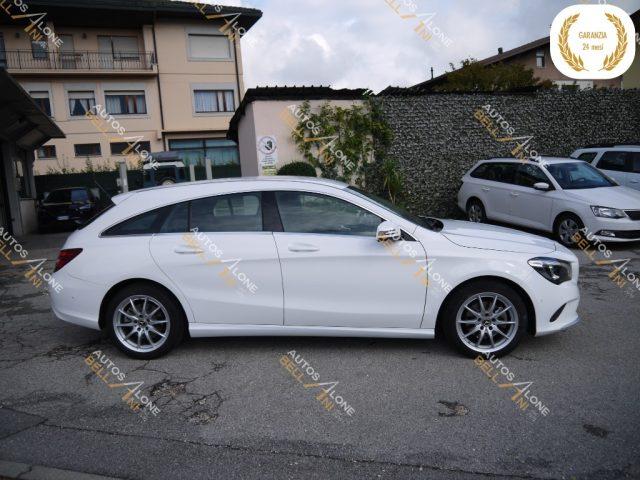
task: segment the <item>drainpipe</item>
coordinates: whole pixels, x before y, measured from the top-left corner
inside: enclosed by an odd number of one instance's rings
[[[241,99],[241,91],[239,75],[238,56],[235,37],[233,41],[234,49],[234,56],[235,64],[236,78],[238,97],[238,106],[239,106]]]
[[[157,19],[157,15],[154,11],[154,15],[152,27],[153,38],[154,56],[158,71],[156,77],[158,91],[159,95],[159,99],[161,119],[161,126],[162,132],[161,132],[163,147],[163,151],[167,149],[164,130],[165,130],[164,112],[163,105],[163,99],[160,80],[160,71],[157,50],[157,43],[156,39],[155,24]]]

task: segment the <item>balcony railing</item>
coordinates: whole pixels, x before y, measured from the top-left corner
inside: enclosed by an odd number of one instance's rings
[[[84,51],[64,52],[60,51],[48,52],[25,50],[17,51],[0,51],[0,65],[8,69],[29,70],[56,70],[111,71],[125,71],[138,70],[147,71],[152,70],[155,63],[155,55],[151,52],[138,52],[110,53]]]

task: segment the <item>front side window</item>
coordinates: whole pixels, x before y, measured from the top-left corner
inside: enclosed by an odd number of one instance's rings
[[[76,157],[89,156],[101,156],[101,151],[100,144],[96,143],[89,144],[78,144],[74,145],[75,155]]]
[[[575,189],[586,189],[593,188],[617,186],[618,185],[609,179],[598,170],[589,164],[582,162],[566,162],[562,163],[551,164],[546,167],[548,171],[558,183],[562,189],[568,190]]]
[[[632,169],[633,173],[640,173],[640,152],[636,152],[638,153],[634,153],[630,154],[632,159]]]
[[[133,91],[123,92],[107,91],[105,94],[105,104],[107,112],[111,114],[125,115],[138,114],[146,114],[147,112],[145,95],[144,91]]]
[[[83,116],[95,106],[95,95],[93,91],[68,91],[70,114],[72,116]]]
[[[74,203],[89,203],[90,200],[89,195],[87,191],[83,189],[75,189],[71,191],[71,202]]]
[[[189,52],[190,59],[199,60],[206,60],[227,59],[231,58],[231,45],[227,37],[222,35],[192,34],[188,34]]]
[[[530,164],[524,164],[519,166],[516,174],[515,183],[518,185],[531,188],[537,183],[543,182],[548,184],[552,184],[551,183],[547,176],[542,171],[538,166]]]
[[[275,193],[284,232],[301,233],[368,236],[375,237],[377,228],[382,221],[380,217],[346,201],[325,195],[305,192],[285,191]]]
[[[191,201],[191,215],[190,228],[203,232],[254,232],[263,230],[262,215],[261,194],[256,192],[222,195]]]
[[[627,152],[617,151],[609,151],[604,153],[602,157],[599,161],[597,167],[601,169],[606,170],[622,172],[630,172],[630,167],[627,161]]]
[[[234,94],[234,90],[194,90],[195,113],[224,112],[235,112]]]
[[[33,99],[35,103],[39,106],[39,108],[47,114],[47,116],[51,116],[51,108],[49,96],[49,91],[30,91],[29,94]]]

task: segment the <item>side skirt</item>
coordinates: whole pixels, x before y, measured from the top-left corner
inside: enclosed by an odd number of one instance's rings
[[[189,323],[189,332],[192,337],[227,337],[236,336],[240,337],[251,336],[307,336],[330,337],[363,337],[394,338],[413,338],[432,339],[435,335],[434,329],[379,328],[324,327],[312,326],[255,325],[215,324]]]

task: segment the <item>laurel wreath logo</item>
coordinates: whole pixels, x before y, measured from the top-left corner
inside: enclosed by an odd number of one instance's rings
[[[607,19],[613,24],[616,29],[618,42],[615,51],[610,55],[606,56],[601,70],[611,71],[621,62],[625,55],[628,46],[627,33],[622,21],[616,16],[606,12]]]
[[[569,46],[569,34],[571,27],[579,18],[580,14],[578,13],[567,18],[562,25],[559,35],[559,46],[560,52],[563,58],[571,68],[578,72],[585,71],[584,63],[582,58],[574,53]]]
[[[588,71],[584,66],[584,62],[581,56],[574,53],[569,46],[569,36],[571,27],[576,23],[580,15],[579,13],[566,18],[561,28],[558,39],[558,44],[561,55],[567,64],[577,72]],[[617,35],[617,44],[614,52],[606,56],[603,62],[602,70],[610,71],[616,68],[620,62],[624,59],[628,46],[628,38],[626,30],[620,18],[613,14],[605,13],[608,20],[614,25]]]

